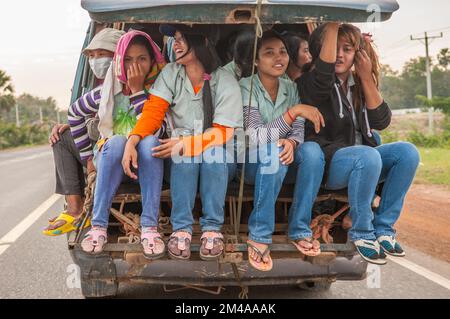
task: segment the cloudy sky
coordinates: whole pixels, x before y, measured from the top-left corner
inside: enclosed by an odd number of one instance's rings
[[[12,77],[15,88],[18,95],[25,92],[42,97],[53,96],[57,101],[60,108],[67,109],[70,97],[70,90],[73,80],[80,51],[90,19],[87,13],[81,8],[79,0],[15,0],[15,1],[0,1],[0,69],[5,71]],[[432,35],[437,34],[442,31],[444,35],[443,39],[434,40],[429,48],[434,56],[441,48],[450,47],[450,0],[398,0],[401,7],[390,20],[377,26],[369,25],[362,25],[363,30],[374,32],[374,39],[379,49],[382,63],[389,64],[395,69],[401,69],[403,63],[413,57],[425,54],[424,45],[418,41],[410,41],[410,35],[423,36],[423,31],[431,31]]]

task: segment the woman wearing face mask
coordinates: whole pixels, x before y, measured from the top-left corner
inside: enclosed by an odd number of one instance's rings
[[[108,70],[111,65],[116,47],[118,41],[123,34],[125,34],[125,31],[118,30],[111,28],[105,28],[98,32],[94,37],[90,43],[82,52],[88,57],[88,61],[91,69],[98,83],[101,84],[105,78]]]
[[[256,63],[257,71],[253,78],[253,89],[250,97],[252,77],[244,78],[240,82],[244,107],[244,122],[251,144],[246,161],[245,183],[255,185],[254,206],[248,222],[249,228],[248,252],[250,265],[261,271],[269,271],[273,268],[269,248],[275,228],[275,205],[285,177],[289,169],[289,184],[295,184],[294,200],[289,213],[289,225],[288,236],[297,249],[303,254],[312,256],[320,254],[320,244],[313,240],[309,224],[313,202],[319,189],[324,165],[319,145],[315,143],[303,143],[305,118],[309,120],[318,132],[324,124],[320,112],[314,107],[299,103],[299,95],[295,84],[291,81],[283,78],[289,63],[289,57],[284,40],[280,35],[272,31],[266,31],[258,42]]]
[[[73,138],[70,132],[68,124],[57,124],[52,130],[49,140],[53,152],[56,174],[56,193],[65,196],[67,206],[67,210],[58,215],[57,217],[50,219],[48,227],[44,229],[43,234],[50,236],[57,236],[71,231],[75,229],[78,222],[78,218],[81,213],[84,202],[83,198],[85,183],[85,179],[83,170],[83,166],[88,165],[88,172],[94,171],[94,167],[91,163],[83,162],[80,157],[79,151],[75,145]],[[96,34],[88,46],[83,50],[83,54],[88,57],[91,69],[98,81],[102,82],[111,63],[119,38],[126,32],[110,28],[105,28]],[[89,119],[88,127],[94,119]],[[90,134],[91,139],[96,139],[91,136],[95,134]]]
[[[113,62],[113,66],[109,69],[102,87],[98,90],[88,93],[71,106],[69,110],[69,119],[72,135],[79,150],[82,160],[96,162],[97,174],[93,208],[92,227],[83,240],[81,246],[85,252],[96,254],[102,252],[104,245],[107,241],[107,230],[111,203],[117,189],[125,176],[122,169],[121,162],[127,137],[141,113],[143,105],[148,96],[148,91],[165,64],[164,60],[158,48],[149,35],[143,32],[133,30],[122,36],[118,43]],[[151,156],[150,149],[160,144],[157,136],[148,136],[141,144],[139,150],[140,154],[139,181],[142,195],[141,238],[145,256],[150,259],[159,258],[164,254],[165,246],[157,229],[157,220],[163,172],[162,161]],[[87,117],[97,111],[100,120],[98,127],[102,138],[93,149],[88,138],[85,123]]]
[[[379,145],[372,129],[381,130],[387,128],[391,120],[391,111],[379,92],[379,65],[377,55],[372,45],[370,36],[364,35],[354,25],[329,23],[321,26],[313,32],[310,38],[310,48],[313,59],[311,71],[304,74],[298,81],[298,87],[303,93],[302,98],[309,103],[315,103],[323,114],[327,125],[318,134],[310,124],[305,127],[306,139],[320,144],[326,158],[325,188],[332,190],[348,188],[352,226],[349,232],[349,239],[353,242],[362,258],[371,263],[382,265],[386,263],[385,253],[395,256],[405,256],[404,251],[396,240],[394,226],[400,215],[405,196],[413,180],[419,161],[419,153],[413,144],[402,142]],[[384,181],[380,205],[374,212],[371,206],[377,184]]]
[[[308,40],[304,37],[295,33],[291,32],[286,32],[282,34],[284,39],[285,39],[290,59],[289,65],[286,73],[289,79],[293,81],[297,80],[303,73],[303,67],[311,62],[312,58],[309,51],[309,47]]]
[[[233,164],[227,165],[227,154],[224,145],[233,135],[234,129],[242,126],[242,111],[239,85],[232,75],[220,68],[217,54],[209,39],[197,29],[182,25],[173,26],[163,25],[160,30],[165,35],[175,37],[173,48],[176,55],[176,63],[171,63],[166,66],[150,91],[151,95],[144,108],[143,114],[129,138],[123,160],[123,167],[128,176],[135,177],[130,167],[137,167],[136,144],[139,148],[143,138],[152,133],[160,126],[166,112],[171,123],[172,139],[161,140],[161,146],[153,148],[153,157],[158,158],[167,158],[170,165],[170,182],[172,202],[171,220],[173,231],[168,243],[168,250],[171,258],[180,259],[189,259],[191,253],[190,249],[194,221],[192,213],[198,189],[200,193],[203,209],[203,214],[200,221],[202,231],[200,257],[205,260],[216,260],[223,253],[224,245],[221,229],[224,219],[224,204],[228,182],[234,176]]]

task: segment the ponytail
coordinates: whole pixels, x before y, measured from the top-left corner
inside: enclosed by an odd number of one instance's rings
[[[210,85],[211,75],[220,65],[220,59],[212,43],[204,35],[196,34],[183,34],[189,48],[188,52],[192,50],[197,58],[203,66],[205,70],[202,103],[203,101],[203,111],[204,115],[203,126],[203,131],[204,131],[212,127],[214,111],[211,89]]]

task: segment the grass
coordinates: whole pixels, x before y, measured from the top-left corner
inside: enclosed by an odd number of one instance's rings
[[[443,133],[445,130],[445,119],[443,113],[435,113],[435,127],[436,135],[428,136],[428,113],[421,113],[419,114],[410,114],[397,116],[393,116],[391,124],[388,129],[381,132],[383,143],[395,142],[400,140],[413,142],[418,147],[421,157],[421,162],[416,176],[415,183],[426,184],[434,184],[446,186],[450,191],[450,149]],[[435,147],[434,144],[442,144],[445,146]]]
[[[450,149],[434,148],[421,148],[420,146],[419,150],[421,157],[421,163],[420,163],[415,182],[423,184],[433,184],[444,185],[450,188]]]

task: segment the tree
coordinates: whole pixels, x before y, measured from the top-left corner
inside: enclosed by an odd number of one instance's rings
[[[439,64],[439,65],[443,70],[447,70],[447,69],[450,64],[450,50],[447,48],[442,48],[437,57]]]
[[[29,123],[31,124],[39,122],[40,116],[40,111],[41,109],[44,122],[52,121],[56,121],[56,114],[58,110],[56,102],[52,97],[45,98],[41,98],[25,93],[17,97],[17,103],[19,107],[21,114],[21,121],[25,123]]]
[[[403,70],[400,76],[400,82],[397,88],[396,87],[397,94],[402,101],[402,108],[414,108],[419,106],[416,99],[416,95],[426,95],[426,57],[419,57],[410,60],[405,63]]]
[[[401,80],[397,72],[393,70],[390,66],[386,65],[381,65],[381,77],[380,88],[382,93],[385,100],[393,109],[405,107],[403,101],[403,94],[399,94],[399,89],[402,85]]]
[[[5,113],[9,111],[13,108],[15,103],[14,92],[14,88],[12,84],[11,78],[4,71],[0,70],[0,115],[3,117]]]
[[[435,97],[431,100],[426,98],[425,96],[418,95],[416,98],[427,107],[433,107],[442,111],[446,116],[450,116],[450,97]]]
[[[414,58],[405,63],[402,74],[402,76],[406,76],[415,78],[420,77],[425,77],[426,75],[426,58],[424,57],[417,57],[419,58]],[[430,59],[430,64],[432,67],[433,63],[433,62],[431,58]]]
[[[426,73],[426,57],[417,57],[406,62],[401,72],[396,72],[386,65],[382,65],[381,72],[382,76],[381,81],[381,91],[383,96],[391,108],[414,108],[424,106],[423,100],[415,98],[418,95],[427,96]],[[433,96],[439,96],[445,98],[450,96],[450,49],[442,49],[438,55],[431,62],[432,69],[431,73]]]

